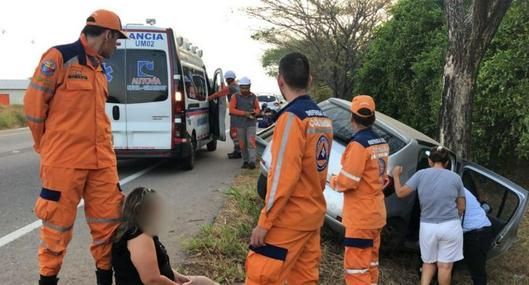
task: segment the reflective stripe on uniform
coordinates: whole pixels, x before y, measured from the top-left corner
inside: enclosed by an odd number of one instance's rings
[[[340,175],[341,174],[350,179],[354,181],[358,182],[362,179],[360,177],[353,175],[347,172],[343,169],[340,171]]]
[[[309,128],[306,132],[306,134],[332,134],[332,128]]]
[[[32,81],[29,85],[29,87],[39,91],[43,92],[47,94],[52,95],[54,94],[54,90],[50,88],[47,88],[43,86],[37,84],[33,82]]]
[[[346,274],[365,274],[369,272],[369,269],[345,269]]]
[[[87,223],[120,223],[122,220],[122,218],[100,218],[86,217]]]
[[[40,118],[27,115],[25,117],[28,121],[36,123],[42,123],[46,120],[44,118]]]
[[[294,114],[290,113],[287,113],[287,121],[282,138],[281,139],[280,144],[281,144],[274,172],[273,181],[268,202],[267,201],[266,210],[267,212],[272,208],[277,190],[278,185],[279,181],[279,176],[281,175],[281,171],[284,155],[286,148],[290,127],[294,118]]]
[[[379,262],[377,261],[373,262],[371,262],[370,265],[371,267],[375,267],[379,265]]]
[[[42,221],[43,226],[54,230],[60,232],[66,232],[70,231],[73,227],[73,225],[68,227],[65,227],[53,224],[46,221]]]
[[[108,242],[105,240],[93,240],[93,245],[97,246],[100,245],[105,244]]]

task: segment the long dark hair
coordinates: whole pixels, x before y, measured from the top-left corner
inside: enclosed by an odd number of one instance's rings
[[[146,210],[150,208],[150,205],[153,200],[152,197],[156,195],[156,191],[152,189],[145,187],[138,187],[133,190],[127,197],[124,204],[122,211],[122,224],[118,228],[115,233],[114,238],[114,242],[119,242],[128,231],[133,234],[140,230],[144,220],[146,217]]]

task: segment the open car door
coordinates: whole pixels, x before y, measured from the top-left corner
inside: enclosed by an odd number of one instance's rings
[[[218,140],[222,141],[226,141],[226,119],[227,103],[226,96],[223,96],[211,101],[210,102],[210,109],[212,108],[215,110],[211,110],[210,114],[216,117],[211,121],[215,123],[211,127],[211,132],[215,135]],[[224,82],[224,78],[223,73],[221,68],[215,70],[212,80],[212,87],[211,94],[220,90],[225,86]]]
[[[472,163],[464,162],[461,175],[465,187],[474,194],[485,210],[491,222],[495,236],[491,249],[489,253],[489,258],[499,255],[511,247],[516,240],[517,231],[527,206],[528,200],[528,191],[509,180],[487,169]]]

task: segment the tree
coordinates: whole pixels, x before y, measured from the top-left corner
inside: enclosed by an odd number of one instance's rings
[[[374,33],[374,37],[363,57],[363,62],[356,75],[356,94],[371,94],[375,99],[379,110],[431,136],[438,136],[438,118],[441,88],[441,79],[443,72],[443,61],[446,48],[446,30],[444,23],[442,0],[401,0],[389,10],[391,19],[378,27]]]
[[[248,8],[246,13],[269,24],[254,34],[254,38],[273,45],[273,49],[266,52],[263,58],[263,64],[267,67],[274,66],[273,60],[290,51],[300,51],[307,55],[313,67],[313,76],[316,84],[323,84],[329,86],[333,91],[335,97],[342,98],[347,98],[352,95],[354,74],[360,63],[361,55],[372,37],[372,32],[375,26],[383,21],[386,16],[384,9],[392,0],[262,0],[260,6]]]
[[[445,12],[448,29],[448,47],[445,59],[441,110],[439,114],[440,128],[440,139],[441,143],[452,149],[462,158],[469,158],[470,154],[473,93],[480,64],[490,43],[500,24],[503,17],[511,4],[512,0],[445,0]]]

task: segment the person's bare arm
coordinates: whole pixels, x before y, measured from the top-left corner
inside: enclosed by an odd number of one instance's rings
[[[402,172],[402,166],[395,166],[392,171],[392,176],[393,174],[395,192],[398,198],[403,198],[409,195],[413,192],[413,190],[407,186],[402,184],[400,180],[400,176]]]
[[[152,237],[145,234],[142,234],[137,237],[128,241],[127,247],[130,253],[131,260],[139,275],[142,282],[146,285],[180,285],[180,284],[162,275],[159,270],[154,242]]]
[[[458,210],[459,216],[462,217],[465,211],[466,207],[466,198],[464,197],[457,197],[456,202]]]

